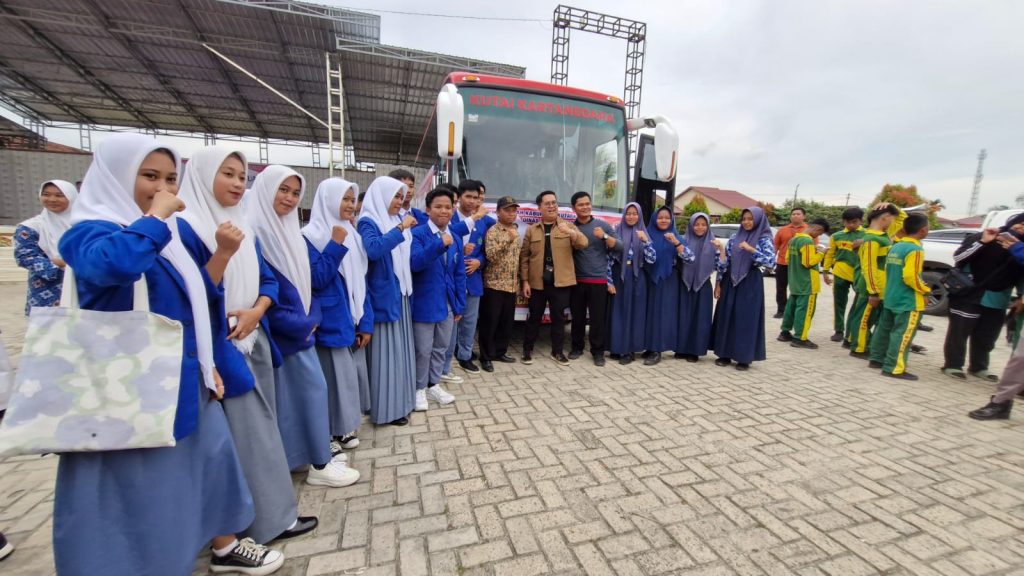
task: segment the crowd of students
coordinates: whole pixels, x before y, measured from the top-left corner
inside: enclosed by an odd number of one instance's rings
[[[305,469],[308,484],[340,488],[359,481],[359,472],[346,464],[365,414],[374,425],[407,425],[412,412],[456,401],[442,385],[463,380],[451,370],[456,363],[465,375],[496,371],[495,363],[532,363],[543,318],[551,320],[551,359],[564,366],[588,353],[597,367],[607,359],[656,365],[668,351],[691,363],[713,351],[716,365],[744,370],[766,358],[764,270],[786,270],[780,339],[802,349],[818,348],[808,337],[822,278],[836,290],[836,339],[887,377],[911,379],[906,359],[929,291],[920,276],[928,218],[881,203],[866,216],[857,208],[843,213],[844,230],[833,235],[827,250],[816,241],[830,225],[819,219],[774,238],[765,212],[756,206],[743,210],[739,232],[726,243],[714,238],[707,213],[693,214],[680,235],[671,208],[660,207],[647,219],[638,203],[630,203],[616,226],[594,217],[591,197],[583,191],[572,196],[573,221],[560,217],[557,194],[548,190],[537,195],[538,222],[519,228],[517,200],[503,195],[492,215],[483,205],[487,187],[476,179],[441,185],[426,194],[423,210],[412,207],[414,176],[403,169],[375,180],[366,191],[338,177],[318,183],[308,224],[301,226],[298,208],[310,185],[287,166],[269,165],[246,190],[247,160],[239,150],[212,146],[195,152],[183,173],[175,150],[143,135],[117,135],[100,143],[80,188],[55,180],[39,188],[44,211],[16,229],[17,259],[30,273],[28,307],[59,304],[63,274],[71,269],[83,309],[131,310],[134,283],[145,276],[152,311],[182,322],[185,333],[174,448],[63,454],[59,463],[54,516],[54,555],[61,574],[97,574],[115,566],[123,573],[188,574],[200,549],[212,548],[211,571],[267,574],[279,569],[285,558],[266,544],[304,534],[318,526],[316,517],[299,516],[290,473]],[[521,294],[529,307],[521,357],[509,355],[517,301]],[[565,352],[565,310],[572,311],[568,356]],[[856,296],[847,315],[846,296],[851,286]],[[1013,223],[1007,230],[1024,233],[1024,223]]]

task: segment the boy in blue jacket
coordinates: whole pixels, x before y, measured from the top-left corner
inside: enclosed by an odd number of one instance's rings
[[[413,228],[410,266],[413,276],[412,314],[416,364],[416,411],[427,411],[429,398],[443,405],[452,403],[455,398],[439,385],[446,352],[449,344],[454,323],[460,320],[466,305],[466,272],[461,238],[448,230],[454,207],[454,195],[449,189],[435,188],[426,196],[428,222]]]

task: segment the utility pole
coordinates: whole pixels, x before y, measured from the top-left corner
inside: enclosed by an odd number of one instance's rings
[[[851,195],[849,191],[846,196],[845,204],[845,207],[849,207],[850,205],[850,197]]]
[[[972,193],[970,199],[968,211],[968,216],[972,216],[977,213],[979,200],[981,183],[983,178],[983,166],[984,162],[987,157],[987,153],[986,149],[982,149],[979,154],[978,159],[978,163],[973,185]]]
[[[794,191],[793,202],[795,204],[797,200],[798,191],[800,186],[799,182],[796,186]]]

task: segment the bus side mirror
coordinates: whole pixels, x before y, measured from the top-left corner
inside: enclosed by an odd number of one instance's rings
[[[669,121],[660,121],[655,128],[655,150],[656,170],[659,181],[668,182],[674,179],[676,175],[677,162],[679,145],[679,135]]]
[[[464,102],[455,85],[449,83],[444,86],[438,95],[436,104],[437,144],[438,156],[444,160],[452,160],[460,158],[462,154],[463,131],[464,125]]]

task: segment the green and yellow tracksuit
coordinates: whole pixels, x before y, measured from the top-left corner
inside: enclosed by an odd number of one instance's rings
[[[833,275],[834,311],[834,332],[849,335],[846,331],[846,310],[850,291],[853,287],[856,271],[859,267],[858,255],[853,246],[856,241],[863,238],[864,230],[861,226],[854,230],[844,229],[832,235],[829,247],[824,257],[823,270],[830,271]]]
[[[905,372],[911,344],[917,328],[921,313],[925,308],[926,296],[931,290],[920,277],[923,269],[924,251],[920,242],[913,238],[903,238],[893,245],[886,258],[886,274],[889,280],[884,291],[884,303],[878,324],[871,339],[870,350],[871,361],[882,362],[884,372],[899,375]]]
[[[789,296],[785,309],[781,330],[785,332],[793,331],[794,337],[800,340],[807,340],[812,319],[814,315],[817,295],[820,291],[820,278],[818,269],[824,255],[817,251],[813,237],[801,232],[796,234],[789,242],[788,253],[788,268]]]
[[[888,252],[893,243],[892,238],[902,227],[906,214],[901,210],[886,232],[868,229],[864,231],[863,243],[858,250],[859,269],[855,275],[854,288],[856,297],[847,322],[851,350],[858,353],[864,353],[868,351],[872,330],[877,322],[882,305],[872,306],[869,302],[870,297],[884,298],[886,282],[885,263]]]

